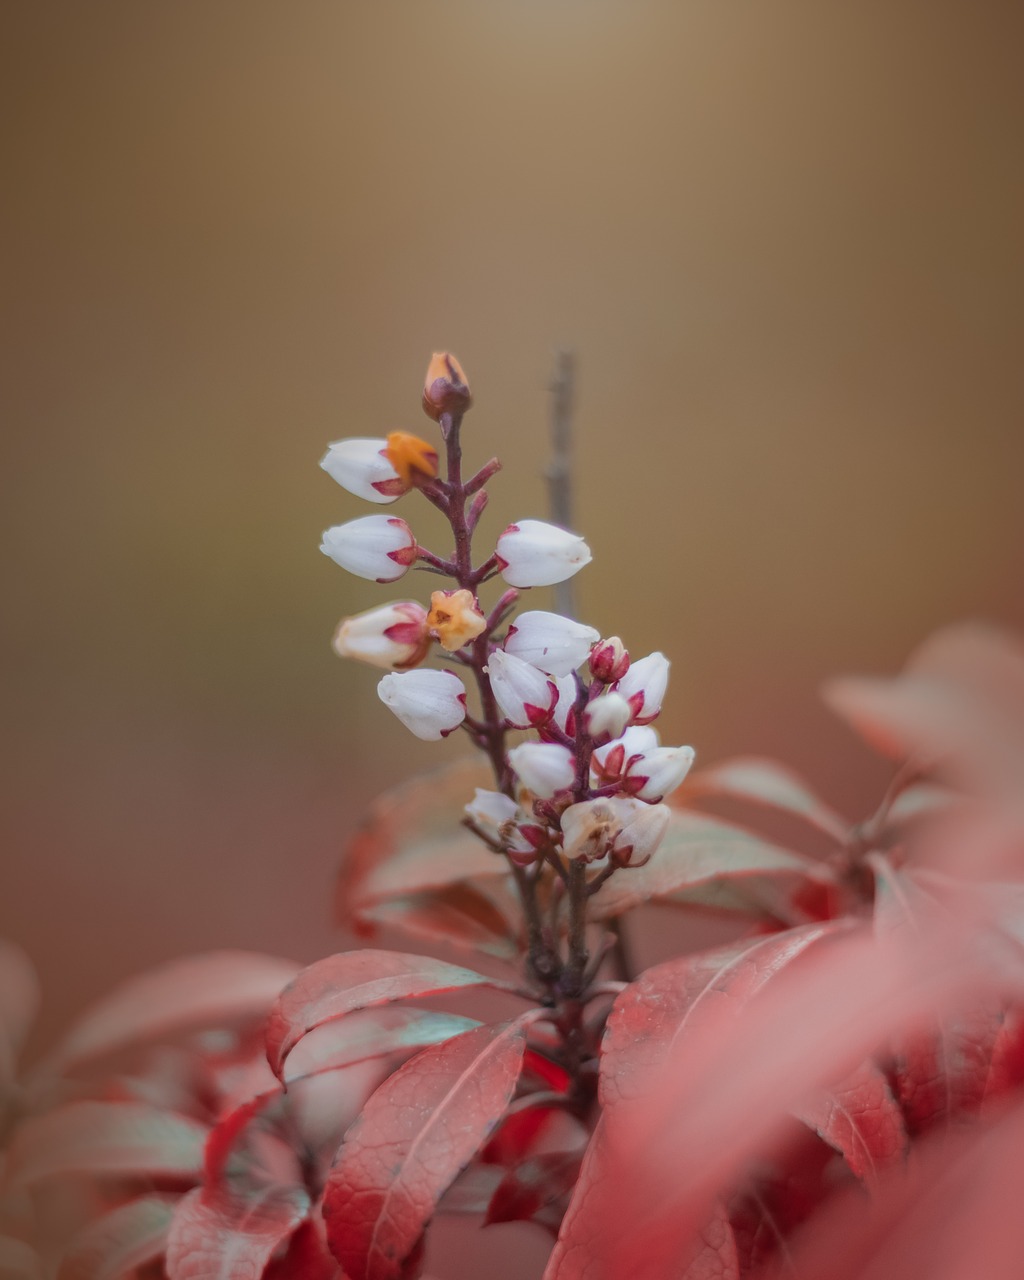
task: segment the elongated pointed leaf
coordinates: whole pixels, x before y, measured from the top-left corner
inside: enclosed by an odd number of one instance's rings
[[[772,760],[758,757],[737,757],[691,774],[685,785],[686,795],[724,797],[769,807],[802,819],[839,843],[846,839],[850,824],[816,795],[810,785],[796,772]]]
[[[507,864],[461,825],[464,806],[474,799],[475,788],[494,786],[487,769],[476,760],[464,760],[391,789],[375,801],[364,824],[348,846],[339,877],[336,902],[339,921],[347,924],[372,902],[412,894],[460,882],[507,875]]]
[[[597,891],[590,903],[590,917],[598,921],[620,915],[646,901],[684,900],[721,887],[752,914],[773,914],[791,923],[808,919],[799,907],[800,894],[810,888],[828,892],[835,888],[835,878],[825,866],[799,854],[775,847],[756,835],[724,821],[686,811],[675,811],[661,845],[647,864],[618,871]]]
[[[266,1040],[268,1062],[275,1074],[281,1077],[288,1054],[303,1037],[315,1028],[356,1011],[374,1006],[476,986],[500,988],[503,984],[471,970],[429,958],[388,951],[357,951],[338,954],[317,962],[300,972],[281,994],[268,1018]]]
[[[245,1196],[210,1193],[205,1187],[190,1192],[178,1206],[168,1237],[166,1267],[170,1280],[258,1280],[274,1253],[303,1222],[309,1210],[309,1198],[299,1187],[272,1186]]]
[[[445,944],[511,961],[519,955],[519,935],[516,926],[484,893],[471,885],[461,883],[373,902],[359,908],[356,923],[360,935],[373,937],[379,927],[397,928],[419,939]]]
[[[310,1074],[389,1056],[440,1042],[480,1025],[478,1021],[462,1016],[410,1007],[384,1006],[350,1014],[335,1022],[324,1024],[303,1038],[288,1055],[284,1075],[287,1084]]]
[[[208,1127],[192,1119],[140,1103],[87,1101],[71,1102],[47,1114],[28,1120],[18,1129],[10,1150],[9,1172],[15,1184],[29,1184],[54,1175],[80,1173],[113,1175],[158,1174],[185,1176],[199,1175]]]
[[[58,1280],[124,1280],[135,1275],[137,1268],[161,1256],[164,1250],[177,1199],[169,1196],[144,1196],[117,1207],[89,1226],[76,1237],[60,1265]]]
[[[284,986],[299,970],[297,963],[257,953],[226,951],[205,954],[172,961],[126,982],[84,1014],[57,1049],[53,1064],[66,1069],[110,1052],[176,1034],[263,1017]]]
[[[619,1174],[614,1153],[608,1141],[606,1119],[602,1116],[587,1149],[570,1202],[542,1280],[618,1280],[618,1276],[634,1275],[630,1269],[608,1270],[602,1234],[594,1231],[594,1214],[602,1215],[607,1226],[615,1215],[614,1205]],[[724,1205],[716,1201],[706,1218],[704,1227],[696,1232],[659,1274],[659,1280],[740,1280],[739,1262],[734,1235]],[[644,1241],[639,1240],[635,1256],[638,1271],[643,1265]]]
[[[330,1247],[350,1280],[406,1280],[411,1273],[409,1264],[440,1198],[478,1150],[506,1108],[516,1086],[525,1048],[525,1018],[504,1024],[484,1026],[422,1051],[391,1076],[372,1096],[343,1143],[325,1189],[324,1208]]]

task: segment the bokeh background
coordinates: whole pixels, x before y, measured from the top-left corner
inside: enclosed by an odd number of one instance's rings
[[[330,921],[330,884],[346,838],[371,794],[462,749],[417,743],[376,701],[374,673],[336,660],[328,644],[338,617],[434,584],[418,577],[391,591],[349,577],[317,552],[320,529],[365,512],[316,467],[328,440],[431,426],[418,407],[430,351],[449,347],[467,368],[477,401],[465,432],[470,459],[503,458],[483,536],[517,517],[544,515],[549,380],[555,348],[572,346],[578,362],[576,520],[596,558],[578,580],[582,616],[638,653],[661,647],[675,663],[662,736],[694,743],[704,764],[741,751],[774,753],[809,773],[840,808],[866,813],[886,774],[818,702],[820,680],[837,671],[893,671],[932,627],[970,614],[1023,626],[1024,194],[1024,7],[1013,3],[581,0],[33,2],[3,12],[3,303],[4,787],[2,928],[34,956],[47,991],[41,1040],[120,976],[191,949],[238,945],[312,959],[344,944]],[[403,513],[428,542],[432,526],[409,501]]]

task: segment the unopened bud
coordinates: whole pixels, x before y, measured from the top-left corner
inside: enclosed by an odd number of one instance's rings
[[[460,725],[466,716],[466,691],[461,681],[453,672],[423,669],[385,675],[378,685],[378,696],[412,733],[423,740],[436,740],[445,737]]]
[[[623,733],[630,721],[632,714],[632,709],[628,701],[617,693],[609,692],[594,699],[584,710],[584,721],[589,735],[596,740],[602,740],[608,738],[616,739]]]
[[[445,413],[454,414],[463,413],[471,407],[472,399],[467,380],[459,362],[448,352],[434,354],[427,371],[423,394],[423,408],[427,415],[436,421]]]
[[[428,628],[447,652],[454,652],[481,634],[486,628],[486,619],[478,607],[473,593],[466,588],[453,591],[438,590],[431,594],[431,608],[426,620]]]
[[[322,536],[321,551],[342,567],[358,576],[380,582],[392,582],[403,576],[418,556],[418,547],[409,525],[402,519],[381,514],[366,516],[326,530]]]
[[[357,659],[378,667],[402,669],[415,666],[425,658],[431,646],[426,624],[427,612],[418,602],[400,601],[375,608],[342,620],[336,632],[332,645],[339,656]]]
[[[599,641],[590,653],[589,668],[592,676],[596,679],[609,684],[621,679],[629,669],[630,657],[620,638],[615,636]]]
[[[655,719],[660,712],[667,685],[670,663],[661,652],[655,652],[631,664],[625,676],[616,683],[615,690],[628,700],[633,710],[634,724],[644,725]]]
[[[558,792],[572,786],[575,778],[575,760],[568,748],[556,743],[525,742],[508,752],[509,762],[522,783],[538,799],[550,799]]]

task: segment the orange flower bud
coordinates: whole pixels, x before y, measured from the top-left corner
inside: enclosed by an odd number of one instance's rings
[[[386,446],[383,453],[394,469],[402,483],[405,491],[413,487],[415,476],[420,475],[430,479],[436,477],[438,472],[438,453],[432,446],[420,438],[406,432],[392,432],[387,437]]]
[[[445,413],[463,413],[471,406],[472,398],[466,377],[458,361],[449,352],[434,354],[427,371],[423,395],[423,408],[427,415],[436,421]]]
[[[431,608],[426,620],[427,627],[447,652],[454,652],[481,634],[486,629],[486,620],[476,603],[473,593],[465,588],[450,592],[441,590],[433,592],[431,596]]]

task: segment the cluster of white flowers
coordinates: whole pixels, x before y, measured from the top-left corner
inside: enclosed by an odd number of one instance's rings
[[[325,531],[321,550],[353,574],[381,582],[396,582],[418,561],[456,579],[458,589],[432,592],[430,606],[411,600],[392,602],[343,620],[333,638],[336,652],[388,670],[377,686],[380,698],[417,737],[435,741],[464,726],[479,745],[500,741],[501,790],[479,790],[466,809],[467,823],[493,848],[523,866],[558,857],[589,862],[607,858],[607,869],[646,862],[661,841],[670,816],[663,799],[683,782],[693,760],[692,748],[662,746],[650,723],[658,716],[666,690],[670,662],[657,651],[633,663],[618,636],[603,640],[596,629],[550,611],[526,611],[505,626],[519,590],[564,582],[591,561],[591,552],[582,538],[550,523],[525,518],[507,526],[481,569],[467,569],[465,557],[446,561],[420,547],[407,521],[384,514],[362,517]],[[417,487],[452,520],[453,530],[467,542],[474,522],[466,519],[466,500],[480,488],[480,476],[457,486],[438,478],[438,454],[426,441],[399,431],[381,439],[358,438],[332,443],[321,465],[346,491],[382,505]],[[442,354],[430,364],[423,405],[441,424],[451,457],[450,422],[444,407],[454,399],[467,408],[470,393],[454,358]],[[475,676],[486,706],[479,719],[469,712],[465,682],[454,670],[421,667],[435,644]],[[498,574],[510,587],[489,617],[481,610],[476,588]],[[506,750],[507,730],[529,731],[534,737]]]

